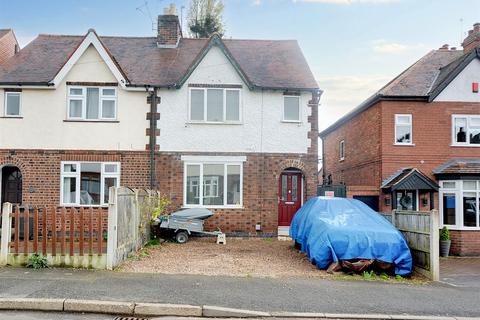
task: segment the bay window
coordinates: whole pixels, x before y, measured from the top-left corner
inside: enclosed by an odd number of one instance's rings
[[[190,88],[190,98],[189,121],[194,122],[219,123],[233,123],[241,121],[240,98],[240,89],[220,88],[195,88]]]
[[[196,162],[186,161],[184,167],[184,206],[189,207],[201,206],[216,207],[242,207],[242,194],[243,176],[242,172],[243,164],[240,162]]]
[[[480,146],[480,115],[452,115],[452,135],[453,133],[452,141],[453,145],[461,145],[476,146]]]
[[[113,186],[119,187],[120,177],[120,163],[112,162],[69,162],[61,162],[61,205],[96,206],[108,205],[109,195],[109,188]]]
[[[479,210],[480,192],[480,181],[476,180],[458,180],[454,181],[441,181],[440,197],[441,201],[440,204],[442,224],[448,226],[453,229],[480,229],[480,214]]]
[[[76,87],[70,86],[68,89],[68,105],[67,118],[71,120],[87,120],[91,121],[100,120],[115,120],[117,116],[117,90],[113,87]]]

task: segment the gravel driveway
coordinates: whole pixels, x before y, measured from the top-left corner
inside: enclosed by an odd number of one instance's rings
[[[159,273],[170,274],[213,275],[239,276],[246,277],[270,277],[274,278],[297,277],[313,277],[320,278],[333,277],[325,272],[314,267],[303,254],[294,249],[292,241],[280,241],[273,239],[249,239],[227,238],[227,245],[217,245],[214,238],[194,238],[182,245],[171,242],[163,243],[162,245],[145,249],[124,263],[119,269],[120,271],[131,272]]]

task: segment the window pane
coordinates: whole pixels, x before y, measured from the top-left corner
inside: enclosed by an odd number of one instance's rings
[[[410,121],[411,117],[407,116],[397,116],[396,119],[397,124],[410,124]]]
[[[65,164],[63,170],[66,173],[72,173],[76,172],[76,164]]]
[[[213,121],[218,122],[223,121],[223,89],[207,89],[207,121]]]
[[[102,100],[102,118],[114,119],[115,117],[115,101],[113,100]]]
[[[470,128],[470,143],[473,144],[480,144],[480,128]]]
[[[239,109],[239,100],[240,92],[237,90],[227,90],[226,93],[226,120],[231,121],[238,121],[240,120]]]
[[[294,121],[298,121],[300,120],[299,111],[299,98],[297,97],[284,97],[284,120]]]
[[[101,163],[81,163],[81,175],[80,200],[80,204],[85,205],[100,205],[100,192],[101,170]]]
[[[476,221],[477,217],[476,198],[476,197],[475,193],[464,193],[463,198],[463,207],[464,226],[469,226],[473,227],[477,225]]]
[[[454,182],[443,182],[443,188],[450,189],[455,189],[456,187],[456,183]]]
[[[6,115],[11,116],[15,116],[20,115],[20,94],[18,93],[7,93],[7,100]]]
[[[224,205],[223,196],[224,166],[223,164],[205,164],[203,168],[203,205]]]
[[[408,191],[406,192],[397,192],[397,209],[402,210],[407,210],[412,211],[410,210],[415,210],[415,201],[413,192]]]
[[[456,223],[456,200],[455,195],[444,194],[443,197],[443,224],[450,225],[455,225]]]
[[[69,204],[77,202],[76,201],[76,178],[74,177],[65,177],[63,180],[63,203]]]
[[[463,181],[463,189],[466,190],[471,190],[475,191],[477,187],[476,181]]]
[[[283,201],[287,201],[287,191],[288,187],[287,182],[287,175],[282,175],[282,199]]]
[[[82,100],[75,100],[71,99],[70,101],[69,116],[71,118],[81,118],[82,116]]]
[[[118,168],[118,165],[116,164],[105,164],[105,165],[104,169],[105,173],[117,173],[118,171],[117,172]]]
[[[115,96],[115,89],[102,89],[102,95],[107,96]]]
[[[396,142],[399,143],[411,143],[411,130],[410,126],[397,126],[396,129],[396,138],[397,136]]]
[[[297,175],[293,175],[292,178],[292,201],[297,201],[298,199],[298,177]]]
[[[466,126],[467,122],[465,118],[456,118],[455,121],[455,136],[456,142],[458,142],[462,143],[466,142],[466,133],[467,131]]]
[[[87,88],[87,97],[86,118],[89,119],[98,119],[99,117],[99,89],[97,88]]]
[[[187,165],[187,170],[186,193],[186,204],[200,204],[199,192],[200,172],[200,165]]]
[[[70,88],[70,95],[83,95],[83,90],[80,88]]]
[[[197,90],[193,89],[195,90],[191,90],[191,110],[190,114],[191,120],[204,120],[204,90]]]
[[[240,179],[240,175],[241,165],[227,165],[227,205],[240,205],[241,197]]]
[[[104,180],[104,203],[108,203],[109,199],[109,188],[117,185],[116,180],[117,182],[117,178],[110,177],[106,177]]]

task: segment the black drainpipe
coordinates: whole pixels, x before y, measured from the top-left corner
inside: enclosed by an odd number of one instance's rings
[[[156,189],[155,166],[155,151],[156,143],[157,135],[156,137],[157,125],[157,120],[159,120],[157,116],[157,108],[160,103],[161,98],[157,96],[158,89],[157,87],[153,87],[147,99],[150,104],[150,114],[149,118],[150,122],[149,129],[149,150],[150,172],[150,189],[152,190]]]

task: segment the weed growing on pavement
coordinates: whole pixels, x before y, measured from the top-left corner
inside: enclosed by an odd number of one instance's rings
[[[35,253],[29,257],[27,262],[26,267],[36,269],[48,268],[48,264],[47,257],[46,257],[41,254]]]
[[[144,247],[153,247],[161,245],[161,243],[159,239],[153,239],[151,240],[146,243],[145,243]]]
[[[371,271],[364,271],[362,274],[363,279],[368,280],[374,280],[376,279],[376,275],[373,270]]]

